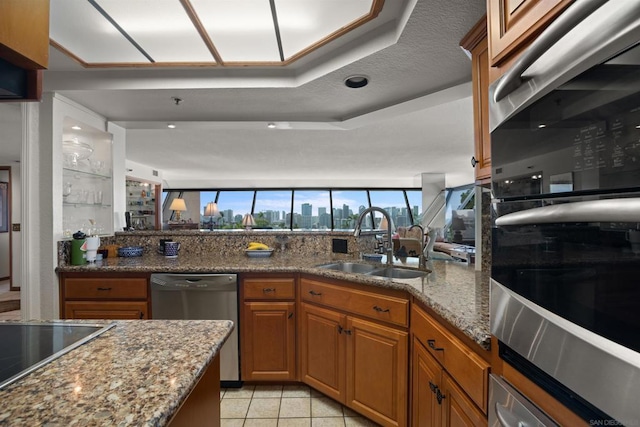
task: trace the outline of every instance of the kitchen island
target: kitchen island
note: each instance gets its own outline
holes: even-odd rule
[[[193,421],[199,416],[205,415],[213,426],[219,425],[219,350],[233,329],[233,322],[208,320],[204,321],[151,320],[147,321],[114,321],[116,326],[85,344],[54,360],[0,391],[0,425],[21,426],[45,425],[50,426],[134,426],[203,425]],[[92,321],[91,323],[111,323],[111,321]]]

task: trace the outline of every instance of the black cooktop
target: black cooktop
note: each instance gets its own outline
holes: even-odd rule
[[[5,323],[0,323],[0,389],[25,376],[38,368],[96,337],[116,325],[114,324],[103,325],[70,323],[15,323],[11,322]]]

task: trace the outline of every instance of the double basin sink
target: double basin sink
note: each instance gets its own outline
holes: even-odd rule
[[[319,268],[349,273],[388,278],[405,279],[409,279],[425,277],[430,272],[410,269],[388,266],[381,266],[368,264],[352,263],[349,262],[345,263],[335,263],[320,265],[317,267]]]

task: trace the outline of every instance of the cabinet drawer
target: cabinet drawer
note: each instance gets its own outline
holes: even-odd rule
[[[147,299],[148,294],[146,278],[115,278],[66,278],[64,281],[64,287],[65,299],[89,299],[93,300],[110,299]]]
[[[402,326],[408,326],[408,300],[349,288],[342,286],[328,284],[308,279],[301,279],[301,297],[303,301],[319,304],[381,321],[387,322]]]
[[[458,383],[485,414],[487,410],[489,364],[476,354],[465,344],[449,332],[430,316],[413,305],[411,315],[412,331],[433,357],[440,362],[444,368]]]
[[[243,280],[244,299],[267,299],[271,300],[276,299],[280,300],[285,299],[295,299],[295,278],[248,278]]]
[[[71,301],[64,304],[64,309],[65,319],[136,319],[148,319],[148,306],[146,302],[142,301],[124,301],[120,302],[110,301],[95,302],[83,301]]]

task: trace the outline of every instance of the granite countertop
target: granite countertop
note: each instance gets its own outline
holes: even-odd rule
[[[270,258],[249,258],[242,253],[227,253],[221,254],[204,253],[171,259],[155,253],[145,253],[142,257],[120,258],[108,258],[93,265],[74,266],[68,265],[58,267],[57,272],[159,272],[218,273],[270,272],[285,272],[306,273],[379,287],[405,290],[431,308],[487,351],[490,347],[489,306],[489,275],[476,272],[473,265],[452,261],[429,261],[427,267],[432,272],[425,277],[413,279],[389,279],[359,274],[353,274],[318,268],[322,264],[336,262],[336,258],[330,254],[325,255],[303,256],[276,252]],[[400,266],[417,268],[417,258],[407,258],[407,264],[395,263]],[[343,258],[339,261],[354,261]]]
[[[0,391],[0,425],[23,426],[45,425],[50,427],[77,426],[165,426],[189,394],[218,352],[235,325],[230,321],[198,320],[181,321],[171,320],[112,321],[116,326],[85,344],[54,360]],[[91,323],[111,323],[111,321],[91,321]]]

